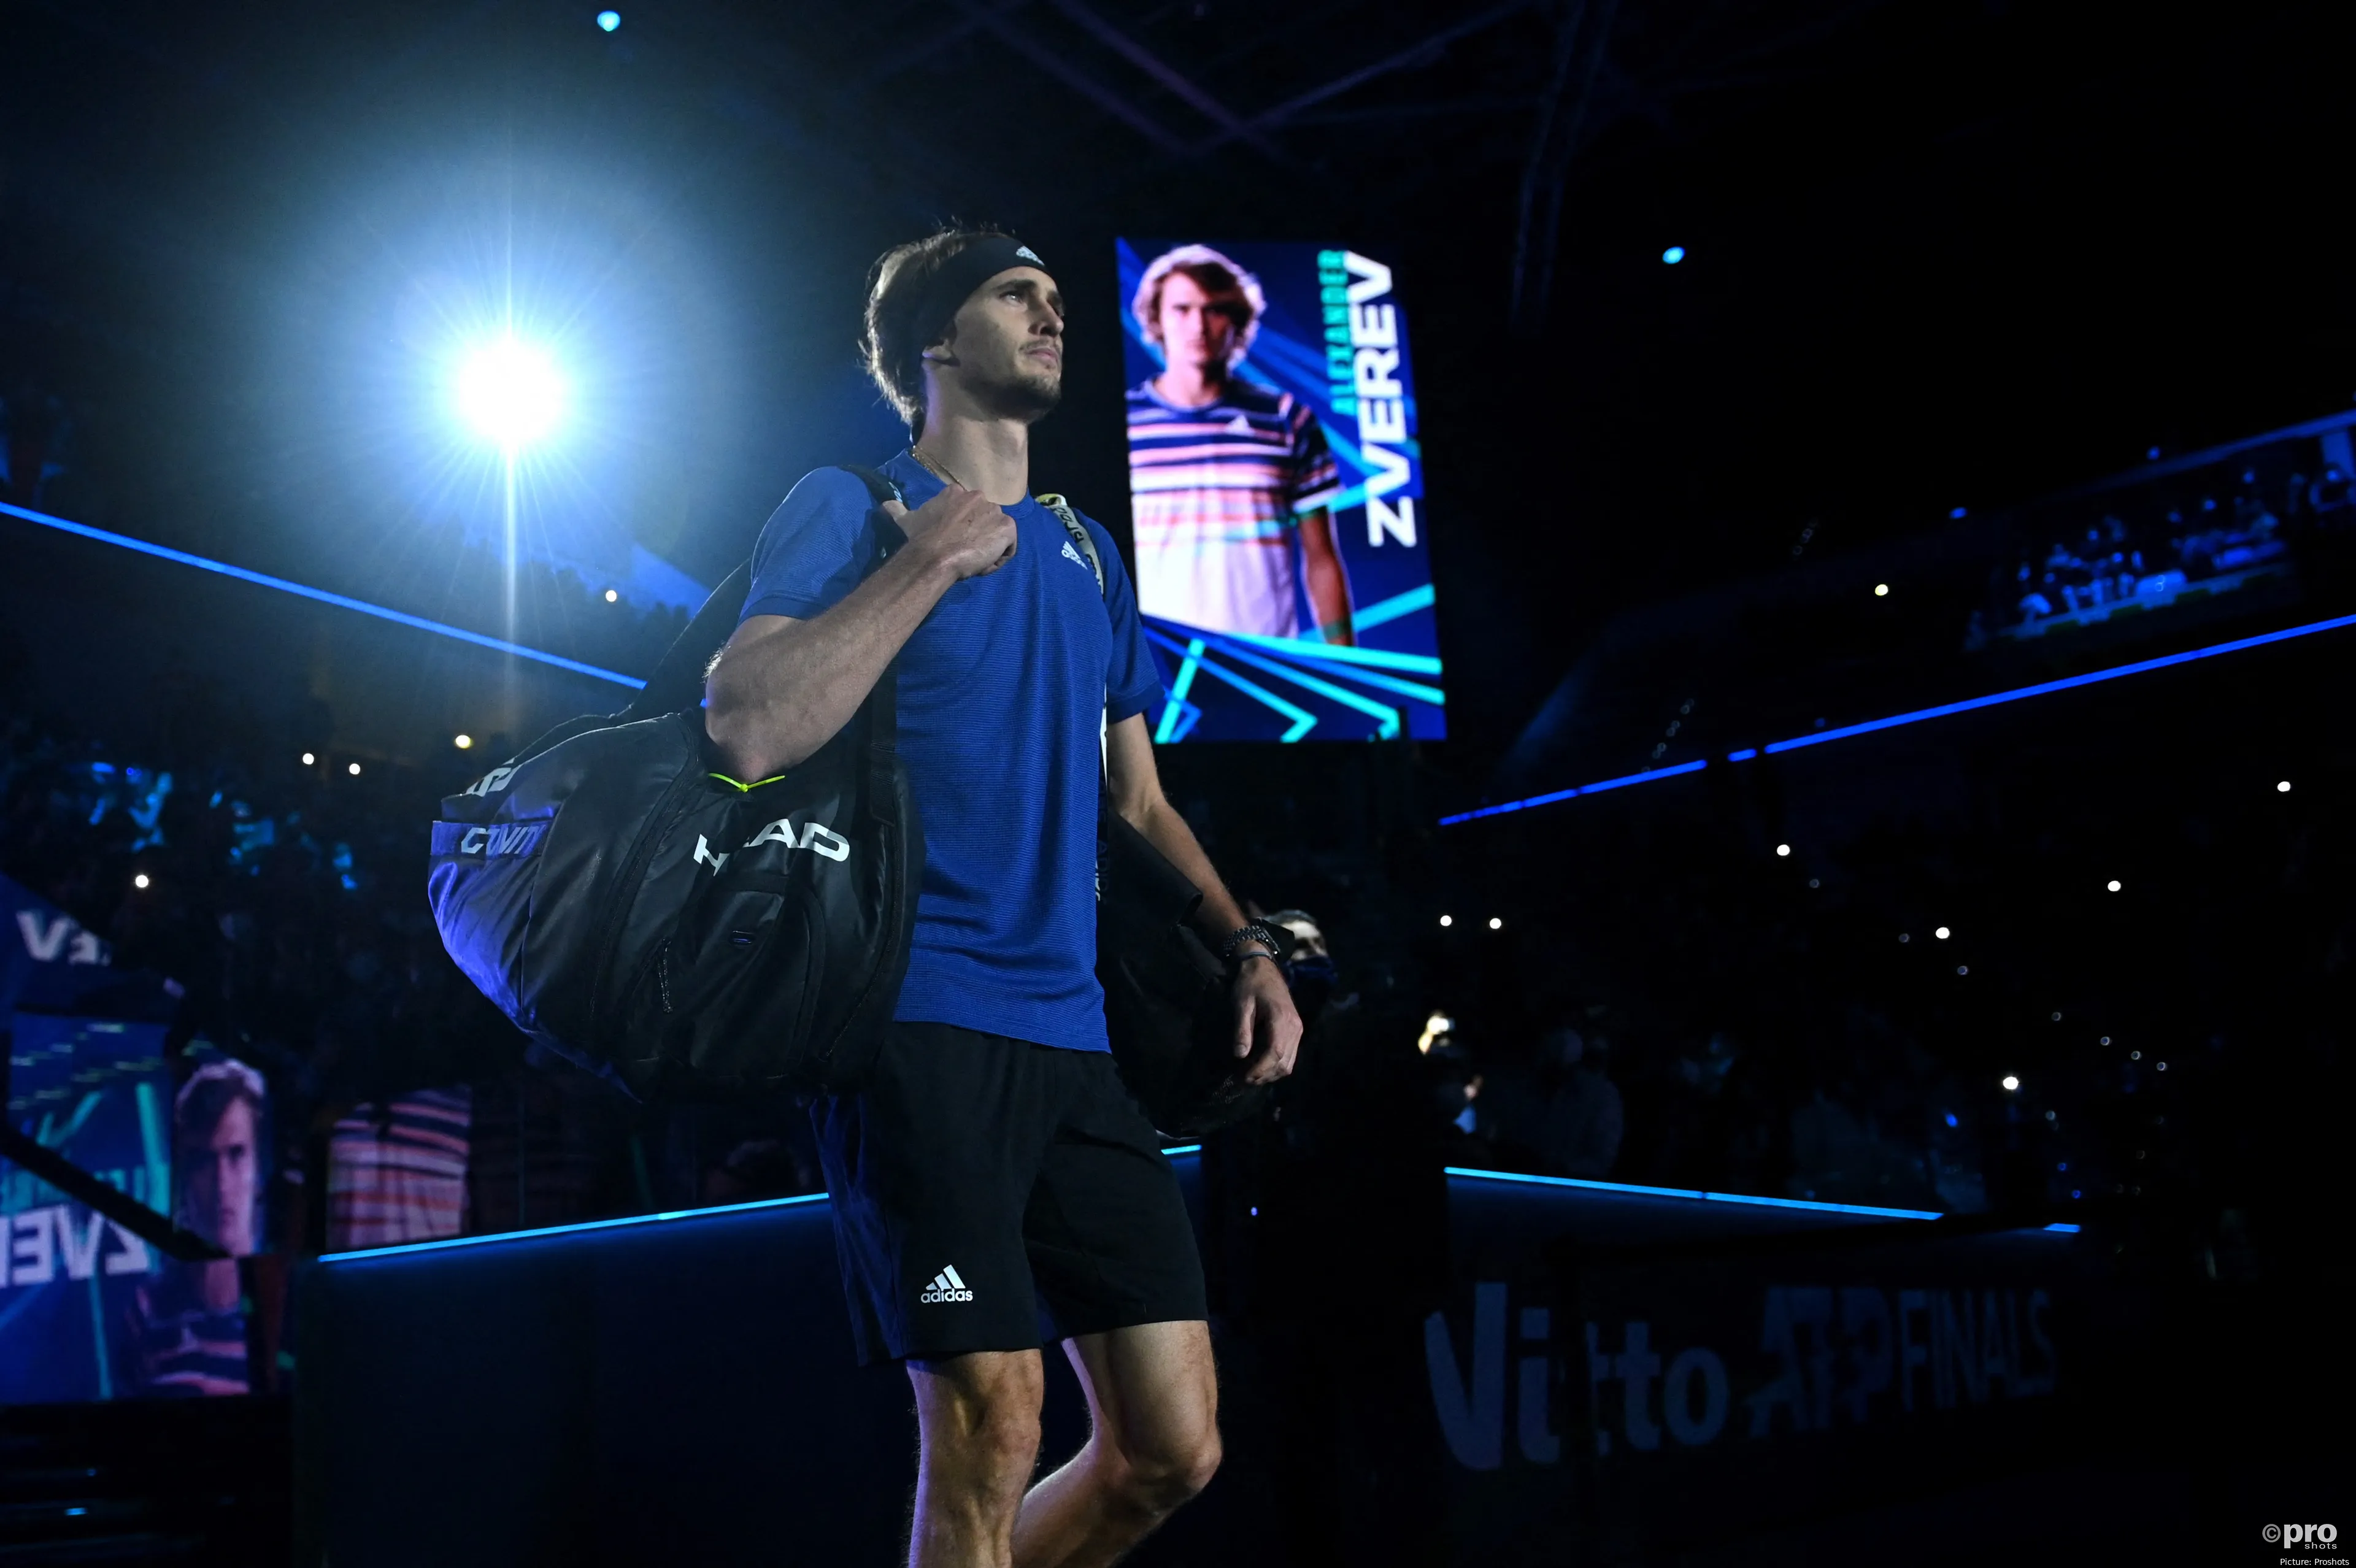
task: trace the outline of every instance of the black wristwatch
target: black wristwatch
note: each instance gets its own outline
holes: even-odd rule
[[[1233,931],[1224,941],[1220,952],[1221,961],[1237,966],[1253,957],[1266,956],[1272,961],[1280,961],[1287,946],[1271,927],[1261,922],[1252,922]],[[1254,941],[1263,944],[1269,950],[1265,954],[1248,954],[1238,956],[1237,948]]]

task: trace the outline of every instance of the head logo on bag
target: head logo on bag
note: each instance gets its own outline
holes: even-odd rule
[[[494,769],[462,793],[467,796],[484,797],[506,788],[519,770],[516,765],[504,765]]]
[[[849,841],[825,826],[813,822],[806,826],[797,841],[792,822],[782,818],[764,825],[742,848],[749,850],[769,843],[782,844],[786,848],[804,848],[838,863],[848,859],[851,847]]]
[[[466,976],[533,1041],[640,1096],[855,1085],[891,1019],[907,960],[923,862],[923,834],[896,742],[895,678],[889,668],[837,736],[786,773],[751,786],[717,773],[700,704],[704,672],[735,624],[750,577],[748,562],[716,591],[622,714],[584,716],[557,727],[444,802],[433,829],[427,891],[444,946]],[[873,504],[862,548],[862,576],[905,539],[884,507],[897,492],[883,476],[855,469]]]

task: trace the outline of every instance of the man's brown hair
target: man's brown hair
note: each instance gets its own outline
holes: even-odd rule
[[[996,226],[958,227],[951,224],[927,237],[897,246],[881,255],[871,271],[862,353],[868,374],[915,434],[922,434],[926,412],[922,352],[931,343],[924,336],[927,327],[916,318],[930,284],[948,261],[982,239],[1012,238]]]

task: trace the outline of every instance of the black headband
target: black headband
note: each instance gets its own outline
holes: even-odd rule
[[[949,257],[924,291],[915,316],[919,348],[938,341],[963,304],[976,290],[996,274],[1023,266],[1045,270],[1044,261],[1030,247],[1011,237],[991,235],[969,245]]]

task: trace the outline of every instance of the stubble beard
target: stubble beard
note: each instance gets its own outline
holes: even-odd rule
[[[1033,368],[1026,365],[1017,368],[1008,378],[992,388],[990,400],[1003,415],[1034,421],[1053,411],[1060,402],[1062,392],[1061,370],[1051,371]]]

